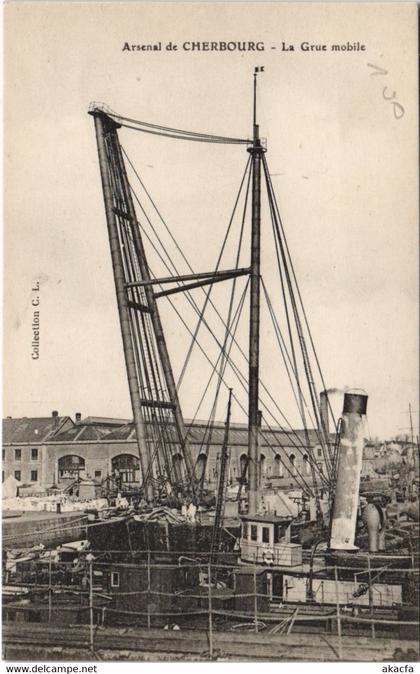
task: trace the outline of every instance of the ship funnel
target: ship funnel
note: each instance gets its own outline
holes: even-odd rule
[[[359,499],[359,489],[364,447],[364,430],[368,396],[363,392],[350,392],[345,392],[344,399],[340,443],[338,451],[336,488],[334,498],[331,531],[330,548],[334,550],[355,550],[358,548],[354,545]]]

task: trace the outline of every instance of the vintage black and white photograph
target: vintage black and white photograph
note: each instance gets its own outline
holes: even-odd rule
[[[399,664],[412,673],[419,658],[418,132],[417,4],[413,3],[224,2],[8,2],[4,9],[4,330],[2,465],[2,659],[9,662],[336,662]]]

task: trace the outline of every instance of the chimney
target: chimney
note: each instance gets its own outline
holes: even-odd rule
[[[58,411],[54,410],[53,412],[52,410],[52,425],[54,430],[56,430],[58,427],[59,419],[58,415]]]
[[[76,412],[75,415],[75,422],[76,424],[80,424],[81,422],[81,416],[82,416],[80,412]]]
[[[336,484],[333,507],[330,540],[330,548],[334,550],[358,550],[354,544],[359,501],[359,494],[360,476],[362,467],[367,403],[368,397],[364,392],[354,391],[345,393],[344,398],[340,443],[338,448]]]
[[[324,436],[327,442],[329,435],[329,422],[328,399],[328,392],[325,390],[320,392],[320,416],[319,421],[320,425],[319,432]]]

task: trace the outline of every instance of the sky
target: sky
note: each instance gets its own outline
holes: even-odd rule
[[[294,265],[327,386],[339,389],[359,387],[369,394],[368,419],[370,436],[385,438],[409,432],[408,404],[412,403],[414,432],[418,434],[418,127],[416,6],[407,4],[149,3],[9,3],[5,9],[5,207],[4,416],[47,416],[56,408],[60,414],[131,417],[107,236],[92,117],[87,114],[90,101],[101,101],[124,116],[173,127],[248,138],[252,122],[252,73],[255,66],[265,66],[259,80],[258,119]],[[120,140],[196,272],[213,270],[248,156],[244,147],[208,145],[170,140],[121,129]],[[263,379],[293,425],[300,426],[272,346],[272,330],[263,313],[261,353]],[[209,370],[200,353],[193,352],[190,374],[179,389],[185,417],[192,418]],[[188,337],[166,304],[160,306],[174,371],[178,377],[188,346]],[[264,279],[280,312],[269,221],[263,208],[262,259]],[[184,42],[264,42],[264,51],[186,51]],[[32,359],[33,310],[39,311],[39,358]],[[140,45],[161,44],[162,51],[123,50],[125,43]],[[224,261],[227,268],[233,266],[236,251],[234,234]],[[237,340],[247,349],[246,309]],[[226,309],[227,292],[219,287],[214,296],[219,307]],[[194,328],[194,317],[177,296],[177,305]],[[336,52],[330,46],[349,43],[360,48]],[[326,46],[325,50],[302,51],[301,43]],[[213,346],[203,330],[203,348],[210,354]],[[166,234],[167,251],[176,258],[178,253]],[[152,268],[165,275],[148,248]],[[207,400],[197,416],[205,417],[210,406]],[[338,414],[343,398],[337,395],[333,401]],[[233,419],[243,420],[237,405]],[[217,414],[223,418],[226,399]],[[282,43],[295,49],[282,51]]]

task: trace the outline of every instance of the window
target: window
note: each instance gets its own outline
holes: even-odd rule
[[[4,482],[5,476],[4,471],[2,471],[2,482]]]
[[[111,575],[111,587],[119,587],[120,583],[120,576],[119,572],[112,572]]]
[[[295,458],[296,458],[294,454],[292,454],[289,456],[289,460],[290,462],[292,467],[291,470],[291,475],[294,476],[297,474],[295,463]]]
[[[16,470],[15,472],[14,470],[14,476],[17,481],[20,481],[21,479],[21,472],[20,470]]]
[[[253,541],[257,541],[257,526],[255,525],[251,525],[251,540]]]
[[[281,456],[278,454],[276,454],[274,464],[274,476],[277,477],[283,477],[283,465],[281,460]]]
[[[21,461],[22,455],[22,450],[20,449],[15,449],[15,461]]]
[[[270,535],[269,537],[270,532],[270,528],[265,526],[263,526],[262,529],[262,542],[265,543],[269,543],[269,541]]]
[[[317,449],[317,455],[318,457],[322,457],[322,449],[323,448],[319,447]]]
[[[100,470],[95,470],[94,475],[95,478],[101,478],[102,476],[102,471]]]
[[[38,471],[36,470],[32,470],[31,473],[31,482],[37,482],[38,480]]]
[[[37,461],[38,459],[38,449],[36,448],[32,448],[31,451],[31,460],[33,461]]]
[[[240,457],[240,470],[241,478],[245,479],[246,475],[246,468],[248,464],[248,458],[247,454],[242,454]]]
[[[248,524],[247,522],[243,522],[242,527],[242,538],[246,540],[248,537]]]
[[[5,460],[6,456],[6,451],[4,448],[2,451],[2,460]]]
[[[266,458],[264,454],[260,454],[260,473],[259,471],[260,483],[266,476]]]

